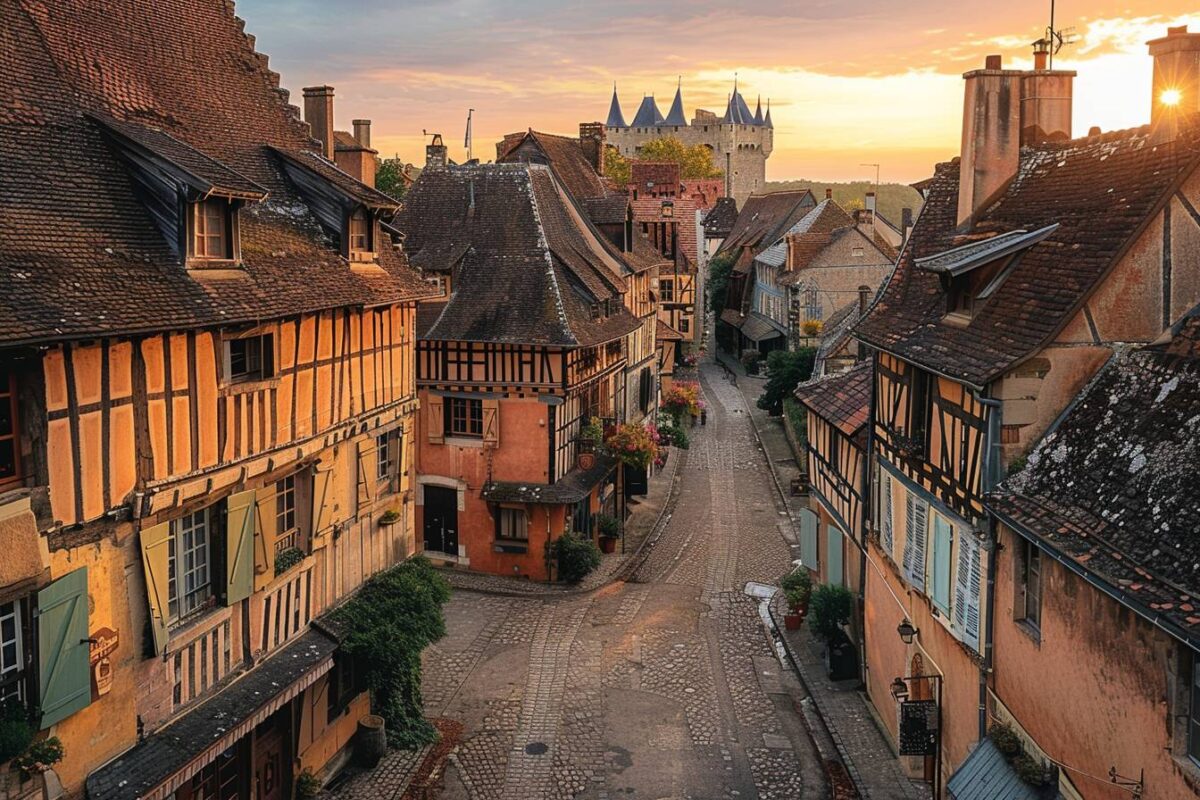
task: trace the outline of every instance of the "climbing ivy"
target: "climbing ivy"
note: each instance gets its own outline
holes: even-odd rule
[[[351,656],[371,693],[372,711],[385,719],[389,745],[413,750],[434,741],[438,735],[432,725],[424,718],[421,690],[421,654],[424,648],[446,635],[443,608],[450,596],[450,586],[426,558],[419,556],[371,578],[342,608],[333,613],[335,624],[347,630],[341,647]]]

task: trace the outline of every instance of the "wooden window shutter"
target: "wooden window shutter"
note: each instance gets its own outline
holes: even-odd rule
[[[967,585],[966,621],[963,641],[975,651],[979,653],[981,612],[982,566],[981,561],[983,552],[979,542],[973,537],[963,536],[964,543],[970,551],[969,568],[969,579]]]
[[[254,556],[254,591],[258,591],[270,584],[274,577],[274,565],[275,549],[278,537],[277,524],[276,491],[275,483],[271,483],[254,492],[254,505],[255,511],[253,548]]]
[[[828,548],[826,570],[826,579],[829,584],[836,586],[844,585],[843,570],[843,538],[841,533],[834,525],[828,525],[827,530],[827,542]]]
[[[915,499],[910,492],[906,492],[905,538],[902,559],[902,572],[906,579],[912,580],[913,551],[915,535],[915,523],[914,519]]]
[[[50,584],[38,593],[38,660],[42,717],[40,727],[44,729],[86,707],[91,701],[87,568],[83,567],[68,574]]]
[[[932,584],[931,593],[934,604],[944,613],[950,612],[950,592],[951,554],[953,539],[953,527],[939,516],[935,516],[933,530]]]
[[[332,525],[334,488],[332,484],[332,463],[322,461],[318,463],[313,471],[312,484],[311,532],[310,539],[313,549],[324,547],[327,542],[326,534]]]
[[[377,459],[377,446],[373,436],[369,436],[359,441],[357,445],[357,499],[360,507],[374,500],[376,493],[375,486],[378,468]]]
[[[486,398],[482,400],[483,424],[483,441],[485,445],[498,446],[499,442],[499,417],[498,400],[493,398]]]
[[[161,524],[144,528],[139,532],[149,609],[149,619],[155,654],[161,655],[165,651],[168,639],[167,628],[167,616],[169,612],[169,600],[168,587],[169,571],[168,560],[170,544],[170,523]]]
[[[912,583],[922,592],[926,592],[926,560],[927,538],[927,520],[928,508],[924,501],[914,498],[910,495],[913,505],[913,519],[914,525],[910,531],[913,544],[912,572],[911,577]]]
[[[968,602],[970,578],[970,563],[971,559],[970,548],[967,536],[960,536],[957,551],[954,595],[953,624],[957,630],[960,638],[962,638],[966,628],[966,615]]]
[[[227,500],[226,535],[226,604],[231,605],[250,596],[255,589],[256,549],[256,511],[254,491],[244,491],[230,496]]]
[[[444,443],[445,430],[443,397],[430,395],[427,407],[427,423],[428,427],[427,434],[428,439],[431,443],[440,444]]]
[[[894,527],[892,497],[892,479],[890,475],[884,474],[881,480],[881,546],[890,558],[894,558]]]
[[[818,518],[810,509],[802,509],[800,513],[801,529],[801,558],[804,568],[811,570],[818,570],[818,545],[817,541],[818,531]]]

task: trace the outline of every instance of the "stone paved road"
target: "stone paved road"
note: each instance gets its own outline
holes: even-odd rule
[[[465,724],[464,740],[448,766],[439,796],[448,800],[638,799],[817,799],[829,796],[820,764],[797,709],[804,693],[794,676],[780,667],[754,601],[742,591],[747,581],[775,582],[788,567],[790,557],[778,531],[782,517],[764,458],[756,445],[742,395],[711,365],[702,372],[709,409],[708,426],[697,429],[681,470],[677,504],[657,543],[631,578],[586,595],[505,598],[458,590],[447,609],[449,636],[426,652],[424,691],[428,715],[455,717]]]

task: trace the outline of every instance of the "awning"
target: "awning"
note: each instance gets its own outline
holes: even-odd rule
[[[90,800],[161,800],[170,796],[204,767],[331,669],[337,644],[319,630],[311,629],[293,642],[182,717],[148,737],[121,756],[87,776],[87,795]]]
[[[784,335],[768,318],[756,312],[751,312],[745,319],[741,327],[741,333],[754,342],[761,342]]]
[[[588,469],[575,468],[553,484],[498,481],[492,481],[485,484],[481,493],[483,499],[488,502],[528,503],[550,505],[560,505],[574,503],[590,495],[591,491],[615,470],[618,462],[612,457],[598,454],[592,467]]]
[[[1044,800],[1044,795],[1021,779],[990,739],[983,739],[948,781],[947,790],[952,800]]]

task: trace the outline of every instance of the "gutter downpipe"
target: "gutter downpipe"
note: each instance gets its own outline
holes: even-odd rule
[[[986,583],[985,612],[985,632],[982,663],[980,669],[979,686],[978,735],[980,742],[987,734],[987,696],[989,676],[992,672],[994,639],[993,632],[995,605],[995,588],[999,547],[997,532],[997,519],[988,511],[985,548],[989,553]],[[1001,475],[1001,449],[1000,434],[1002,427],[1002,402],[973,392],[976,400],[990,410],[987,423],[987,437],[981,486],[984,497],[990,493],[999,482]]]
[[[875,438],[876,387],[874,359],[876,353],[864,345],[865,357],[872,360],[870,372],[871,386],[869,396],[866,449],[864,456],[861,499],[862,507],[861,514],[859,588],[859,644],[861,651],[861,679],[866,686],[868,666],[865,649],[867,632],[865,621],[866,586],[867,576],[867,562],[869,558],[869,529],[873,523],[872,504],[872,494]]]

